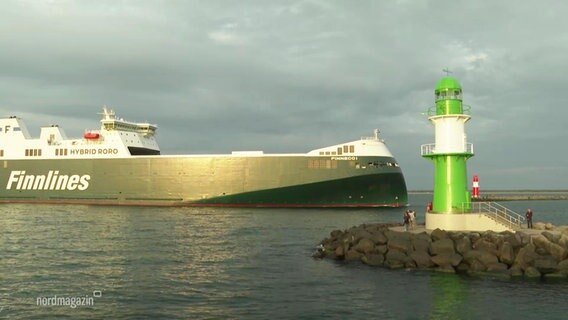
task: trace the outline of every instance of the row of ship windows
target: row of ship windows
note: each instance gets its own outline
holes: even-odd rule
[[[42,154],[42,150],[40,149],[25,149],[25,156],[41,156]]]
[[[358,169],[376,168],[383,167],[399,167],[398,163],[392,162],[380,162],[378,161],[365,163],[361,163],[354,161],[349,161],[349,165]],[[312,160],[308,160],[308,169],[336,169],[338,161],[334,160],[318,159],[314,159]]]
[[[25,149],[25,156],[28,157],[32,157],[41,156],[42,154],[42,149]],[[55,151],[55,155],[58,156],[67,156],[68,154],[68,149],[56,149]],[[0,148],[0,157],[4,157],[4,150]]]
[[[61,149],[55,149],[55,155],[58,156],[67,156],[68,154],[68,149],[63,148]]]
[[[344,153],[354,153],[355,151],[355,146],[353,145],[345,145],[337,148],[337,151],[321,151],[320,150],[319,155],[341,155]]]
[[[387,166],[388,167],[399,167],[398,163],[390,162],[380,162],[374,161],[376,162],[369,162],[366,164],[364,164],[356,163],[355,168],[360,169],[372,168],[383,167]]]

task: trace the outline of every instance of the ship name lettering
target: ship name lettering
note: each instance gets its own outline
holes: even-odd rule
[[[60,174],[57,170],[51,170],[45,175],[40,175],[26,174],[26,171],[12,170],[6,186],[7,190],[71,190],[77,190],[84,191],[89,187],[89,183],[91,176],[86,174],[82,175],[75,174],[71,175]]]
[[[331,160],[358,160],[358,157],[356,156],[342,156],[338,157],[331,157]]]
[[[94,155],[98,154],[101,155],[105,155],[118,154],[118,151],[119,152],[117,148],[83,148],[79,149],[71,149],[70,152],[71,155]]]

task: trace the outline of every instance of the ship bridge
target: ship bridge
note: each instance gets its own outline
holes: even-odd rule
[[[136,132],[148,137],[154,136],[157,130],[157,125],[151,124],[146,122],[142,123],[136,123],[125,120],[121,118],[117,118],[115,112],[112,110],[110,110],[105,106],[103,110],[101,122],[101,130],[112,131],[116,130],[119,131]]]

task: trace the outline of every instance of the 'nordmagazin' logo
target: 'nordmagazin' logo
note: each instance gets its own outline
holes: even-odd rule
[[[27,176],[25,171],[11,171],[11,173],[6,188],[8,190],[74,190],[86,190],[89,186],[90,175],[65,175],[59,174],[59,171],[54,171],[50,170],[46,175],[34,175],[28,174]]]

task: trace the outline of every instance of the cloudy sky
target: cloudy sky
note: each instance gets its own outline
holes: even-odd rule
[[[434,167],[420,156],[420,144],[434,143],[433,128],[423,113],[434,104],[433,89],[447,67],[462,84],[465,104],[471,105],[472,119],[466,126],[469,141],[474,143],[475,156],[469,161],[469,175],[478,174],[483,189],[568,189],[568,18],[568,2],[491,0],[487,1],[377,1],[267,1],[263,0],[217,1],[75,1],[3,0],[0,4],[0,116],[17,115],[25,119],[32,135],[39,135],[39,126],[56,123],[64,127],[69,136],[80,136],[86,129],[97,128],[101,105],[109,105],[123,118],[159,124],[159,141],[163,154],[228,153],[234,150],[261,150],[279,153],[298,153],[371,135],[373,128],[378,128],[403,169],[409,189],[432,189]]]

